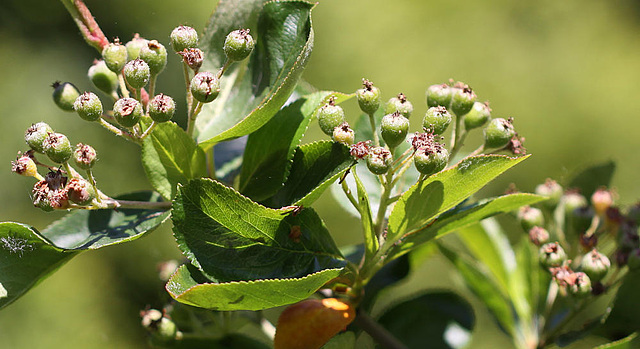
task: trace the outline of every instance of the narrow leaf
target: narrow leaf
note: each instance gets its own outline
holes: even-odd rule
[[[373,221],[371,210],[369,203],[368,194],[363,184],[360,180],[354,168],[352,173],[356,183],[357,192],[361,223],[362,223],[366,252],[365,252],[367,260],[373,257],[378,250],[379,246],[378,238],[375,231]]]
[[[174,234],[180,248],[193,264],[205,273],[213,281],[233,281],[278,278],[296,278],[325,269],[343,267],[344,260],[326,228],[314,210],[305,207],[299,214],[293,214],[286,210],[271,209],[258,204],[215,181],[207,179],[192,180],[185,186],[180,187],[173,205]]]
[[[187,134],[183,129],[173,122],[166,122],[158,125],[152,133],[143,141],[141,160],[146,174],[152,186],[166,199],[170,199],[175,196],[177,183],[185,183],[190,179],[203,177],[207,176],[205,154]]]
[[[50,245],[35,228],[23,224],[11,222],[1,222],[0,227],[0,309],[10,304],[65,263],[77,253],[62,250]]]
[[[167,283],[166,288],[170,295],[179,302],[199,307],[223,311],[242,310],[261,310],[294,303],[305,299],[332,279],[339,276],[342,270],[341,268],[327,269],[298,278],[276,279],[219,283],[208,283],[204,281],[205,277],[194,267],[182,265],[174,274]]]
[[[640,347],[640,338],[637,331],[622,339],[596,347],[595,349],[632,349]]]
[[[302,1],[273,1],[265,4],[260,15],[257,28],[257,43],[248,65],[236,67],[228,72],[228,77],[222,81],[222,91],[217,100],[206,105],[197,119],[196,128],[199,132],[198,140],[205,150],[222,141],[239,137],[257,130],[269,121],[285,103],[293,91],[309,58],[313,44],[313,34],[310,15],[313,4]],[[218,45],[220,35],[215,35],[216,41],[211,43]]]

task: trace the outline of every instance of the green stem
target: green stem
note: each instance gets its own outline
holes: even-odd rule
[[[150,126],[149,126],[139,138],[140,141],[142,141],[154,130],[157,125],[158,124],[154,121],[153,120]]]
[[[354,323],[373,338],[378,343],[384,348],[391,349],[407,349],[408,347],[403,344],[388,331],[363,311],[359,310],[354,321]]]
[[[87,176],[92,187],[95,193],[98,203],[101,203],[101,195],[99,194],[100,192],[97,187],[95,179],[92,173],[92,171],[90,168],[86,170]]]
[[[168,201],[156,202],[138,201],[120,200],[113,199],[109,199],[104,201],[104,203],[107,207],[104,208],[132,209],[155,209],[166,210],[171,209],[172,203]]]
[[[127,87],[127,85],[122,74],[120,73],[116,74],[118,75],[119,84],[122,96],[125,98],[131,97],[130,96],[129,91]]]
[[[193,97],[190,90],[190,80],[191,82],[190,73],[190,69],[186,62],[183,61],[183,74],[185,81],[186,90],[186,94],[187,110],[191,110],[193,102]]]
[[[357,211],[360,211],[359,205],[348,186],[346,180],[343,180],[341,184],[343,191],[348,199]]]
[[[149,84],[149,88],[148,92],[149,96],[149,99],[152,99],[154,96],[157,78],[157,75],[151,75],[150,77]],[[141,101],[140,101],[141,103],[143,102]],[[141,96],[140,97],[141,99]]]
[[[207,170],[210,178],[215,179],[217,178],[216,171],[215,160],[214,149],[215,146],[210,148],[207,151],[207,158],[206,156],[207,162]]]
[[[93,47],[101,53],[104,48],[109,45],[109,42],[85,4],[80,0],[61,0],[61,1],[77,25],[83,37],[88,44]]]
[[[218,71],[215,78],[220,79],[224,73],[229,67],[233,61],[227,59],[224,64]]]
[[[462,147],[464,143],[465,137],[466,139],[467,134],[466,130],[462,130],[458,136],[459,138],[455,141],[455,145],[453,145],[450,154],[450,158],[454,158]]]
[[[370,125],[373,133],[374,141],[375,145],[379,147],[380,146],[380,142],[376,129],[375,118],[373,112],[372,114],[368,114],[369,118]]]
[[[193,137],[193,135],[195,127],[195,121],[197,117],[197,116],[201,110],[203,105],[204,104],[196,100],[196,103],[194,104],[190,110],[187,128],[187,134],[191,137]]]

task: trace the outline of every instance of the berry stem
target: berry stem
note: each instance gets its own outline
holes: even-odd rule
[[[151,99],[154,97],[156,81],[157,81],[157,75],[151,75],[149,81],[149,89],[148,91],[149,99]],[[142,105],[142,98],[140,94],[140,102]]]
[[[140,141],[142,141],[154,130],[157,125],[156,121],[152,121],[151,125],[147,128],[139,138]]]
[[[192,107],[190,110],[187,128],[187,134],[191,137],[193,137],[195,126],[194,124],[197,116],[200,112],[202,108],[203,104],[202,102],[196,101],[196,102]]]
[[[380,141],[378,135],[376,131],[376,127],[375,120],[373,112],[372,114],[368,114],[371,128],[373,133],[374,141],[375,144],[378,148],[380,145]]]
[[[124,98],[128,98],[130,96],[129,91],[127,87],[126,83],[122,74],[120,73],[118,73],[118,77],[120,89],[121,93]]]
[[[113,133],[118,136],[120,136],[131,141],[135,143],[140,144],[140,141],[135,137],[128,132],[122,130],[109,123],[102,118],[100,120],[100,124],[105,128]]]
[[[225,63],[224,64],[218,71],[216,75],[216,78],[219,79],[221,78],[225,71],[226,71],[233,61],[226,59]]]
[[[166,210],[171,209],[172,203],[167,201],[158,202],[136,201],[123,200],[109,199],[104,202],[107,206],[106,208],[131,209],[157,209]]]
[[[214,150],[215,146],[210,148],[207,151],[206,157],[207,165],[207,170],[210,178],[215,179],[217,178],[216,171]]]
[[[383,347],[389,349],[407,349],[407,347],[396,338],[387,330],[374,320],[360,308],[357,313],[354,323],[373,338],[378,343]]]
[[[99,204],[100,203],[102,202],[100,192],[97,187],[95,179],[92,173],[92,171],[90,168],[86,170],[87,176],[91,185],[93,189],[96,194],[96,198]]]
[[[77,173],[77,172],[71,169],[70,164],[69,166],[68,162],[65,162],[61,164],[64,169],[67,173],[68,176],[72,178],[77,176],[74,175]]]
[[[347,180],[343,180],[341,184],[343,191],[348,199],[357,211],[359,212],[360,210],[358,203],[354,197],[346,181]]]
[[[464,143],[464,141],[468,133],[467,134],[466,130],[462,130],[458,136],[458,139],[456,139],[454,144],[452,144],[452,147],[450,153],[450,158],[454,158],[455,156],[459,151],[462,147]],[[458,126],[457,127],[461,126],[461,124]]]
[[[60,0],[63,4],[75,22],[86,42],[101,53],[103,48],[107,46],[109,42],[85,4],[80,0]]]
[[[183,61],[183,74],[185,81],[186,90],[186,94],[187,110],[191,110],[191,109],[193,102],[193,97],[191,93],[190,86],[191,79],[190,74],[190,69],[186,62]]]

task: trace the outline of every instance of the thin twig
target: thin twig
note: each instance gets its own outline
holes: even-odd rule
[[[357,314],[354,323],[373,338],[374,340],[384,348],[391,349],[408,349],[408,347],[403,344],[386,329],[376,322],[361,309]]]

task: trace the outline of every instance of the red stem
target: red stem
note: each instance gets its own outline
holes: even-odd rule
[[[81,33],[88,44],[95,48],[100,52],[110,43],[102,31],[87,7],[82,0],[61,0],[79,28]]]

